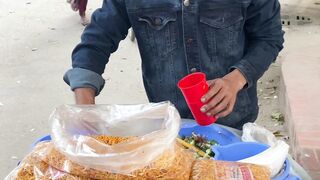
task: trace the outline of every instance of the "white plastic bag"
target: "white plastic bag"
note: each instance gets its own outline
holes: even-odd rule
[[[277,175],[282,168],[289,151],[289,145],[285,143],[285,142],[281,140],[277,140],[273,133],[262,127],[254,123],[246,123],[243,127],[243,131],[242,140],[248,142],[257,142],[265,144],[267,144],[271,147],[261,153],[246,159],[241,160],[238,162],[251,163],[261,165],[268,167],[271,173],[272,177]]]
[[[268,144],[269,146],[273,146],[277,141],[276,137],[273,134],[273,133],[266,129],[254,123],[245,123],[243,127],[242,141],[249,142],[259,142],[264,144]]]
[[[65,105],[58,108],[54,111],[50,118],[52,122],[52,137],[55,148],[65,155],[70,160],[83,166],[109,172],[123,174],[129,174],[148,165],[162,154],[166,150],[174,147],[175,139],[178,134],[180,122],[180,115],[172,104],[168,102],[164,103],[139,105],[106,105],[84,106],[77,106]],[[89,136],[102,135],[129,137],[136,137],[131,141],[122,143],[111,146],[102,143]]]

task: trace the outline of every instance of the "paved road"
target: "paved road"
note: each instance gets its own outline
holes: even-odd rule
[[[74,46],[79,42],[79,38],[84,26],[80,25],[78,14],[70,9],[64,0],[59,1],[39,0],[18,0],[14,1],[0,0],[0,97],[0,126],[1,130],[0,137],[0,179],[7,175],[9,171],[15,167],[18,161],[30,150],[30,146],[35,139],[41,136],[49,133],[49,123],[48,118],[53,109],[60,104],[68,104],[73,103],[73,96],[69,89],[62,80],[63,73],[70,67],[70,54]],[[122,42],[117,53],[113,54],[110,61],[110,67],[107,68],[107,72],[104,76],[107,80],[105,89],[98,99],[98,103],[141,103],[146,102],[146,98],[141,81],[140,60],[136,45],[127,40]],[[93,9],[100,6],[101,1],[97,0],[89,1],[89,8]],[[120,85],[120,81],[125,82]]]

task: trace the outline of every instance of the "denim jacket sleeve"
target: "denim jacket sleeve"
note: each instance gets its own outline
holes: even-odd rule
[[[248,88],[260,78],[270,65],[276,58],[278,54],[283,47],[283,43],[284,41],[283,37],[284,33],[282,29],[280,13],[280,5],[278,0],[253,0],[251,4],[249,5],[245,24],[245,31],[247,34],[248,47],[243,58],[236,64],[232,68],[232,69],[236,68],[240,70],[246,78],[247,82],[246,88]]]
[[[72,54],[72,69],[67,72],[64,77],[65,82],[69,84],[72,90],[81,87],[90,87],[96,90],[96,95],[98,95],[104,85],[104,81],[101,76],[109,59],[110,54],[117,50],[119,42],[125,38],[131,25],[130,24],[123,0],[104,0],[102,7],[94,12],[91,19],[91,23],[85,28],[81,38],[81,43],[77,45]]]

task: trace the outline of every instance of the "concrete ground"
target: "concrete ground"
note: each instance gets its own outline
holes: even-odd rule
[[[294,22],[295,26],[285,27],[289,30],[287,34],[286,50],[284,52],[283,61],[281,69],[280,96],[280,104],[281,110],[284,114],[286,119],[286,127],[289,131],[291,148],[293,157],[305,168],[313,179],[320,179],[320,142],[318,137],[320,136],[320,115],[319,111],[320,105],[320,95],[319,91],[320,85],[320,75],[319,71],[320,63],[320,54],[319,50],[320,44],[320,1],[314,1],[309,0],[300,2],[300,7],[295,4],[285,4],[283,14],[289,15],[284,18],[286,22]],[[311,22],[307,22],[310,17]]]
[[[73,12],[65,1],[33,0],[26,0],[12,1],[0,0],[0,88],[0,126],[1,130],[0,137],[0,178],[5,177],[30,150],[32,144],[37,138],[50,133],[50,128],[48,118],[53,109],[60,104],[73,104],[73,95],[66,84],[62,80],[63,73],[70,67],[70,54],[75,45],[79,42],[79,38],[83,28],[80,24],[78,14]],[[104,77],[106,81],[106,87],[98,98],[97,103],[130,104],[147,102],[141,79],[140,59],[136,44],[131,42],[127,39],[121,43],[117,52],[112,55]],[[278,93],[277,88],[273,91],[270,87],[278,87],[281,57],[279,62],[272,65],[259,84],[259,95],[261,107],[258,123],[265,126],[273,131],[279,130],[283,131],[283,126],[271,120],[270,115],[275,112],[279,112]],[[101,0],[89,0],[89,13],[101,5]],[[301,31],[288,28],[290,38],[295,38],[295,33]],[[296,46],[295,41],[291,41],[288,46]],[[311,35],[307,33],[308,38],[312,39]],[[300,37],[306,34],[300,33]]]

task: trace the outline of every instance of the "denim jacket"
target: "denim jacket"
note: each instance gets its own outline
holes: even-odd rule
[[[209,80],[222,77],[237,67],[247,80],[247,85],[238,93],[236,103],[232,113],[226,117],[218,119],[218,123],[240,129],[244,123],[254,121],[258,115],[257,95],[256,91],[257,81],[276,58],[279,52],[283,47],[283,34],[280,17],[280,5],[278,0],[143,0],[104,0],[102,7],[93,13],[91,22],[85,29],[82,35],[80,44],[76,46],[72,54],[72,69],[65,74],[64,79],[70,86],[72,90],[81,87],[90,87],[96,90],[97,96],[105,84],[102,75],[111,53],[117,50],[119,42],[125,38],[131,26],[134,30],[141,55],[143,79],[148,98],[152,102],[157,102],[169,100],[176,106],[183,118],[193,118],[180,91],[177,87],[178,81],[188,74],[197,71],[204,72]]]

